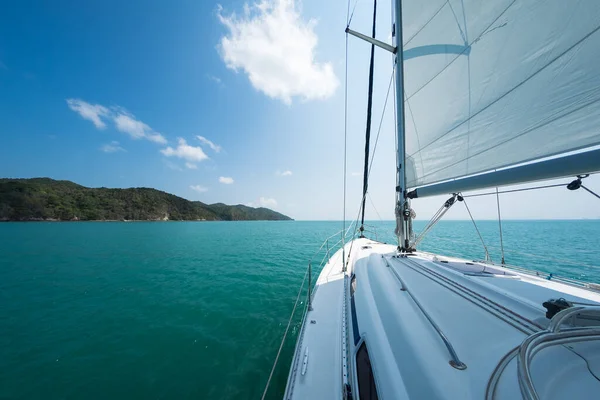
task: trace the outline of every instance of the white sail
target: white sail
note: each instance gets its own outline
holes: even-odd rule
[[[411,188],[492,170],[600,144],[600,1],[588,0],[496,0],[492,1],[470,0],[404,0],[403,5],[407,176],[407,186]]]

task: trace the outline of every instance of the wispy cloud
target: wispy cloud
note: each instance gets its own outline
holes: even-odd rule
[[[127,151],[122,147],[121,147],[119,142],[117,141],[112,141],[108,144],[106,144],[101,147],[100,150],[107,153],[123,152]]]
[[[186,162],[185,165],[188,169],[196,169],[198,168],[196,164],[188,162]]]
[[[207,78],[219,85],[223,84],[221,78],[208,74],[207,73]]]
[[[230,177],[225,177],[221,176],[220,178],[219,176],[219,182],[225,184],[232,184],[234,183],[234,179]]]
[[[156,143],[163,144],[168,143],[165,137],[151,128],[146,124],[139,120],[131,113],[122,107],[116,106],[111,109],[98,104],[91,104],[79,99],[66,99],[67,103],[70,109],[76,112],[83,118],[92,122],[98,129],[102,129],[106,128],[105,120],[112,120],[117,130],[127,134],[134,139],[145,139]]]
[[[208,139],[202,136],[198,135],[199,136],[196,136],[199,141],[208,146],[215,152],[219,154],[222,149],[222,147],[221,146],[216,144]]]
[[[174,157],[181,158],[189,162],[199,162],[208,159],[208,156],[204,152],[201,147],[196,147],[188,145],[185,139],[181,138],[178,138],[178,146],[175,148],[168,146],[167,148],[160,150],[162,154],[168,157]]]
[[[290,176],[292,175],[292,171],[288,170],[286,170],[282,172],[280,171],[276,171],[276,175],[282,177]]]
[[[164,162],[165,165],[170,169],[177,171],[183,171],[183,168],[182,168],[178,165],[177,164],[165,159]]]
[[[115,107],[115,112],[112,116],[116,129],[127,134],[134,139],[139,139],[143,138],[156,143],[163,144],[168,143],[164,136],[156,132],[146,124],[136,119],[135,116],[124,109],[119,107]]]
[[[109,109],[101,105],[97,104],[91,104],[84,101],[80,99],[67,99],[66,101],[70,109],[76,112],[84,119],[91,121],[98,129],[102,129],[106,128],[106,125],[102,119],[110,115]]]
[[[352,171],[351,176],[356,177],[362,176],[362,173],[358,172],[353,172]]]
[[[304,21],[299,13],[295,0],[265,0],[251,6],[245,5],[243,15],[239,16],[234,13],[227,15],[223,15],[223,8],[219,6],[217,15],[219,20],[229,30],[228,34],[220,39],[219,52],[227,67],[235,71],[242,70],[247,74],[252,85],[258,90],[270,97],[282,100],[285,104],[291,104],[293,97],[299,97],[304,100],[324,99],[333,95],[339,84],[331,63],[320,63],[315,60],[315,50],[319,39],[314,31],[316,20],[312,19]]]
[[[202,193],[209,191],[207,190],[209,189],[200,185],[190,185],[190,189],[191,189],[197,192]]]
[[[274,198],[260,197],[259,199],[253,202],[250,202],[246,204],[247,206],[252,207],[261,207],[272,208],[277,207],[278,203],[277,202]]]

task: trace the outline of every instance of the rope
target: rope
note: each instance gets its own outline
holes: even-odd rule
[[[373,43],[371,46],[369,71],[368,90],[366,129],[364,170],[363,177],[363,198],[362,205],[361,232],[364,231],[365,203],[366,199],[366,195],[368,188],[369,157],[370,149],[371,122],[372,116],[373,89],[374,73],[374,58],[375,46]],[[373,0],[373,13],[372,36],[374,39],[376,35],[376,17],[377,1]],[[362,233],[360,237],[364,237]]]
[[[473,218],[469,208],[466,202],[466,200],[464,200],[464,195],[462,198],[464,204],[473,224],[478,235],[484,248],[485,252],[485,260],[487,261],[491,261],[491,260],[488,249],[474,219]]]
[[[505,260],[503,243],[502,226],[501,219],[500,206],[498,188],[497,186],[496,188],[497,205],[498,215],[499,231],[501,250],[501,264],[505,264]]]
[[[267,381],[261,400],[264,400],[268,391],[270,384],[272,378],[280,355],[287,335],[292,322],[295,311],[302,292],[302,289],[306,280],[308,273],[308,268],[307,268],[295,302],[286,328],[281,342],[274,362]]]

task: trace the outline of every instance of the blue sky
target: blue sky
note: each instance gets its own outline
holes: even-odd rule
[[[341,219],[344,110],[344,35],[346,2],[288,1],[264,1],[259,7],[239,1],[210,2],[118,1],[19,1],[4,6],[0,18],[0,175],[7,177],[47,177],[70,180],[91,187],[154,187],[192,200],[268,206],[298,219]],[[369,45],[350,39],[349,76],[348,217],[353,219],[360,200]],[[503,215],[508,218],[598,218],[596,199],[582,191],[571,193],[561,189],[503,196]],[[384,118],[371,180],[368,219],[393,218],[394,164],[394,134],[390,102]],[[376,133],[391,72],[391,57],[381,50],[377,54],[373,120]],[[369,32],[370,5],[359,1],[351,27],[362,32]],[[495,218],[495,202],[473,199],[470,205],[477,218]],[[438,197],[413,203],[420,219],[428,219],[444,199]],[[389,42],[389,6],[380,4],[378,37]],[[600,180],[593,176],[586,184],[600,189]],[[449,218],[466,218],[464,211],[456,210]]]

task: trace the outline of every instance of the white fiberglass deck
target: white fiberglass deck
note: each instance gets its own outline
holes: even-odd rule
[[[383,244],[366,239],[358,239],[346,245],[346,252],[349,256],[348,271],[342,272],[341,250],[334,255],[319,276],[313,298],[313,310],[308,312],[295,355],[286,393],[286,399],[343,399],[346,380],[352,390],[352,399],[358,399],[356,371],[356,350],[365,342],[379,399],[481,399],[486,397],[502,399],[521,398],[517,369],[517,357],[510,360],[504,370],[496,370],[501,359],[531,335],[546,329],[550,320],[545,317],[544,301],[563,297],[570,301],[600,305],[600,293],[571,285],[500,267],[422,253],[407,257],[398,257],[395,246]],[[530,367],[531,377],[536,390],[542,399],[589,398],[600,392],[600,341],[586,341],[567,345],[558,345],[541,350],[532,360]],[[488,385],[495,370],[498,377],[496,389],[490,393]],[[441,338],[440,331],[445,336],[455,355]],[[465,369],[455,368],[457,360],[465,364]]]

